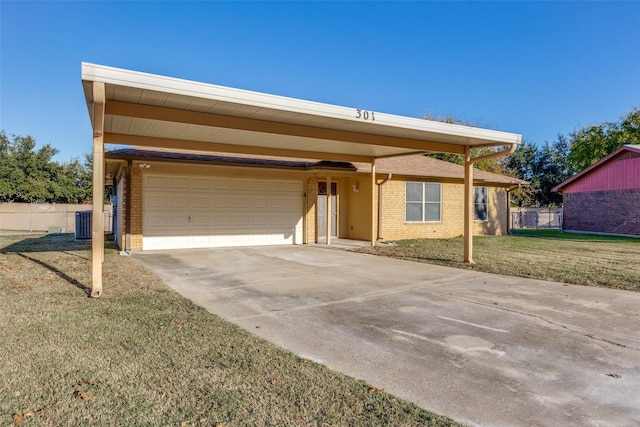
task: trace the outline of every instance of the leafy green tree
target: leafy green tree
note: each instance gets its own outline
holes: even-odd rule
[[[573,131],[569,137],[571,141],[570,146],[569,161],[573,169],[577,171],[581,171],[614,151],[623,145],[628,144],[640,144],[640,109],[634,108],[628,115],[620,117],[617,122],[606,122],[596,125],[592,125],[579,129]]]
[[[507,160],[507,169],[509,175],[531,182],[529,186],[519,188],[513,192],[513,200],[519,207],[530,207],[559,206],[562,201],[561,195],[551,192],[552,188],[569,178],[574,172],[568,161],[568,155],[570,147],[570,141],[564,136],[560,134],[554,143],[546,143],[542,146],[538,146],[529,141],[525,141]]]
[[[538,198],[539,206],[560,206],[562,202],[562,195],[551,191],[553,187],[563,182],[575,173],[569,162],[568,158],[570,147],[570,142],[565,136],[559,135],[556,141],[551,144],[545,143],[542,147],[539,153],[537,167],[537,180],[540,191]]]
[[[82,202],[89,200],[91,187],[90,172],[86,164],[80,163],[77,159],[67,163],[60,163],[52,160],[58,150],[47,144],[36,150],[36,140],[30,136],[7,135],[3,130],[0,134],[0,201],[9,202],[39,202],[72,203]]]
[[[490,159],[479,161],[474,164],[475,169],[501,174],[506,174],[507,172],[506,163],[504,159]],[[461,125],[472,127],[477,127],[477,125],[451,116],[435,116],[431,114],[425,114],[422,118],[426,120],[436,121],[445,123]],[[428,156],[453,163],[463,165],[464,163],[464,158],[462,155],[449,153],[435,153],[427,155]],[[494,149],[484,147],[486,148],[471,149],[471,157],[477,157],[493,153]]]
[[[508,157],[506,167],[509,172],[509,175],[526,181],[530,182],[530,185],[513,190],[512,195],[512,200],[518,207],[527,207],[539,205],[538,196],[540,193],[540,188],[537,163],[539,159],[539,150],[537,146],[530,141],[525,140],[517,149],[513,154]]]

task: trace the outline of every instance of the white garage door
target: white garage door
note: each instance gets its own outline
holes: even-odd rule
[[[145,175],[143,179],[143,249],[171,249],[289,244],[302,243],[302,225],[303,185],[301,181],[247,179],[210,177]]]

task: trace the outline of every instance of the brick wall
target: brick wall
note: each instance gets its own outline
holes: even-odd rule
[[[508,234],[507,190],[503,188],[488,187],[488,220],[481,222],[474,222],[474,234],[481,235],[501,235]]]
[[[406,181],[394,179],[384,184],[383,189],[383,221],[381,238],[386,239],[437,238],[449,238],[463,235],[464,227],[464,184],[442,183],[442,191],[441,222],[409,223],[405,221],[405,189]],[[506,190],[501,188],[488,187],[488,220],[484,222],[474,222],[474,234],[501,235],[507,233],[507,227]]]
[[[640,235],[640,189],[624,190],[570,193],[563,194],[563,229],[577,231],[586,231],[621,234]]]
[[[317,212],[316,212],[318,192],[318,179],[315,177],[311,177],[307,179],[306,200],[305,220],[306,228],[306,243],[313,243],[317,242]]]
[[[142,173],[140,169],[134,166],[132,169],[131,196],[131,249],[136,250],[142,249]]]

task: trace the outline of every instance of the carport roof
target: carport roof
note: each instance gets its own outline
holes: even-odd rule
[[[373,157],[377,158],[424,152],[439,152],[464,153],[464,146],[477,147],[513,145],[521,143],[521,135],[505,132],[406,117],[279,96],[202,83],[93,64],[82,63],[82,79],[86,101],[94,128],[93,107],[95,100],[94,83],[104,83],[104,107],[104,143],[214,151],[289,156],[333,160],[368,161]]]

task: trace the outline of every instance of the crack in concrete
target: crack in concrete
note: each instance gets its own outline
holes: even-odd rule
[[[633,347],[604,338],[597,337],[587,332],[582,332],[572,328],[565,324],[553,321],[542,316],[497,305],[489,304],[458,297],[454,297],[450,295],[440,295],[448,298],[487,307],[492,309],[510,312],[521,315],[536,318],[554,326],[564,329],[572,333],[589,338],[594,340],[603,342],[623,348],[638,351],[640,350],[640,348]]]

